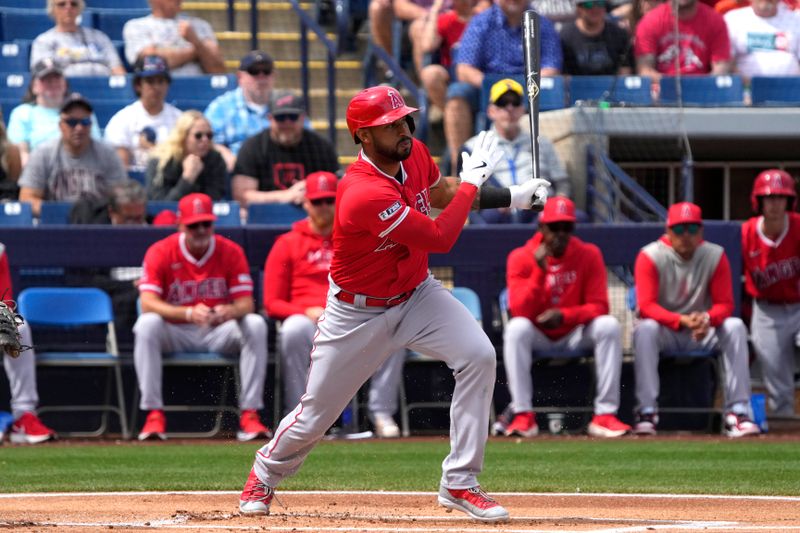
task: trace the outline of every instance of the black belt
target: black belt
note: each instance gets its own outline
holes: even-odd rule
[[[390,307],[398,305],[410,299],[416,289],[413,289],[389,298],[384,298],[366,297],[364,301],[364,306],[369,307]],[[357,295],[346,291],[341,291],[335,295],[340,301],[355,305]]]

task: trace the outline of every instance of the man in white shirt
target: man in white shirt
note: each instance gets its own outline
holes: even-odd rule
[[[149,55],[139,58],[134,66],[133,87],[139,99],[119,111],[110,119],[105,131],[105,141],[114,147],[123,163],[129,170],[144,171],[149,157],[149,151],[152,145],[165,140],[172,129],[181,113],[179,109],[165,101],[171,78],[166,59],[156,55]]]

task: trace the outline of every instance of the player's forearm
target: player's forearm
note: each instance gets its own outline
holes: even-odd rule
[[[212,74],[221,73],[225,73],[225,68],[224,61],[217,46],[203,41],[198,41],[195,47],[197,58],[204,72]]]
[[[167,320],[173,322],[191,322],[192,306],[180,306],[171,304],[165,301],[155,294],[148,292],[142,292],[140,298],[142,313],[151,312],[155,313]]]

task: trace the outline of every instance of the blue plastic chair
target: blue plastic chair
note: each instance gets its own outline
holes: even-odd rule
[[[724,75],[720,76],[686,76],[680,78],[680,83],[683,105],[706,106],[710,107],[717,106],[736,107],[744,105],[744,94],[742,78],[738,75]],[[659,100],[661,104],[678,104],[676,84],[676,77],[666,76],[660,79],[660,95]]]
[[[104,129],[112,117],[124,107],[128,105],[131,101],[92,101],[92,106],[100,128]]]
[[[115,10],[113,9],[136,10],[149,10],[149,5],[148,0],[86,0],[86,9],[102,9],[106,10],[108,9]],[[5,0],[0,0],[1,2]]]
[[[115,75],[107,77],[99,76],[91,76],[69,77],[68,80],[70,90],[81,94],[94,104],[101,101],[112,101],[118,104],[120,108],[133,102],[137,99],[133,87],[132,75]]]
[[[0,47],[0,72],[5,73],[28,73],[30,69],[29,61],[30,53],[30,41],[22,40],[3,43]]]
[[[6,9],[0,16],[0,23],[2,23],[2,39],[5,41],[13,41],[17,39],[31,40],[35,39],[38,35],[54,27],[54,22],[44,10],[18,9]]]
[[[46,8],[47,0],[0,0],[0,7],[5,8],[25,9],[34,10],[42,10],[42,11]]]
[[[571,106],[580,100],[595,103],[602,101],[613,103],[622,103],[634,105],[648,105],[652,104],[651,91],[651,81],[650,77],[630,76],[573,76],[569,82],[569,99]]]
[[[35,331],[37,326],[65,329],[78,329],[97,325],[106,327],[106,351],[60,351],[38,352],[36,356],[38,366],[84,368],[106,368],[108,373],[103,403],[92,405],[69,405],[38,408],[40,413],[73,411],[86,412],[102,412],[101,424],[94,432],[59,432],[64,435],[79,436],[98,436],[107,432],[109,412],[116,414],[119,418],[123,439],[130,436],[126,414],[125,399],[114,322],[114,315],[110,297],[102,290],[95,288],[75,288],[35,287],[25,289],[19,294],[18,303],[19,312]],[[112,392],[116,388],[116,405],[111,402]]]
[[[126,22],[132,19],[144,17],[150,14],[149,7],[134,9],[119,9],[95,8],[92,6],[84,11],[84,16],[90,19],[90,25],[106,34],[113,41],[119,41],[123,40],[123,29]],[[116,5],[115,8],[122,6]]]
[[[753,106],[797,106],[800,102],[800,76],[762,77],[756,76],[751,79],[751,100]]]
[[[166,99],[169,102],[183,110],[192,109],[204,110],[210,101],[222,94],[237,87],[235,75],[229,74],[216,74],[214,75],[189,76],[173,77]]]
[[[307,215],[303,209],[292,204],[287,204],[274,203],[270,204],[250,204],[248,207],[247,224],[256,224],[289,225],[298,220],[304,219]]]
[[[0,76],[0,101],[7,103],[12,103],[15,105],[22,103],[22,99],[26,92],[31,76],[27,73],[8,73]],[[8,116],[5,116],[6,123],[8,120]]]
[[[169,210],[177,213],[178,205],[177,201],[149,200],[146,205],[146,216],[152,217],[164,210]]]
[[[240,205],[238,201],[230,201],[228,202],[215,202],[212,208],[214,213],[217,217],[216,226],[221,227],[236,227],[241,226]]]
[[[0,204],[0,226],[9,226],[22,227],[33,226],[33,218],[31,205],[26,202],[10,202]]]
[[[61,225],[70,224],[69,216],[74,202],[60,201],[45,201],[41,204],[39,225]]]

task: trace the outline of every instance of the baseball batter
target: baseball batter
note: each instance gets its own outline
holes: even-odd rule
[[[753,299],[753,309],[751,321],[751,334],[754,348],[761,366],[767,390],[770,409],[774,415],[785,416],[793,415],[795,410],[794,354],[796,336],[800,334],[800,215],[795,212],[797,200],[794,180],[786,171],[771,169],[760,173],[755,180],[751,196],[752,207],[757,216],[750,219],[742,226],[742,248],[747,292]]]
[[[353,395],[393,351],[406,347],[443,361],[454,371],[455,383],[451,409],[451,451],[444,461],[438,500],[444,507],[461,510],[475,519],[494,522],[508,519],[508,512],[481,489],[476,476],[482,471],[484,449],[488,433],[489,410],[495,379],[496,354],[491,342],[466,308],[428,272],[428,253],[451,250],[472,207],[529,207],[536,189],[550,184],[545,180],[532,180],[511,188],[478,191],[501,157],[494,134],[482,134],[471,155],[466,155],[460,179],[442,177],[426,146],[412,137],[414,108],[408,107],[395,88],[380,86],[362,90],[350,101],[346,114],[349,131],[363,149],[338,186],[333,238],[334,250],[326,308],[318,323],[306,390],[298,406],[280,422],[273,439],[256,453],[255,462],[239,500],[241,514],[268,514],[275,489],[283,479],[297,471],[316,442],[320,440]],[[428,216],[433,207],[444,209],[435,220]]]

